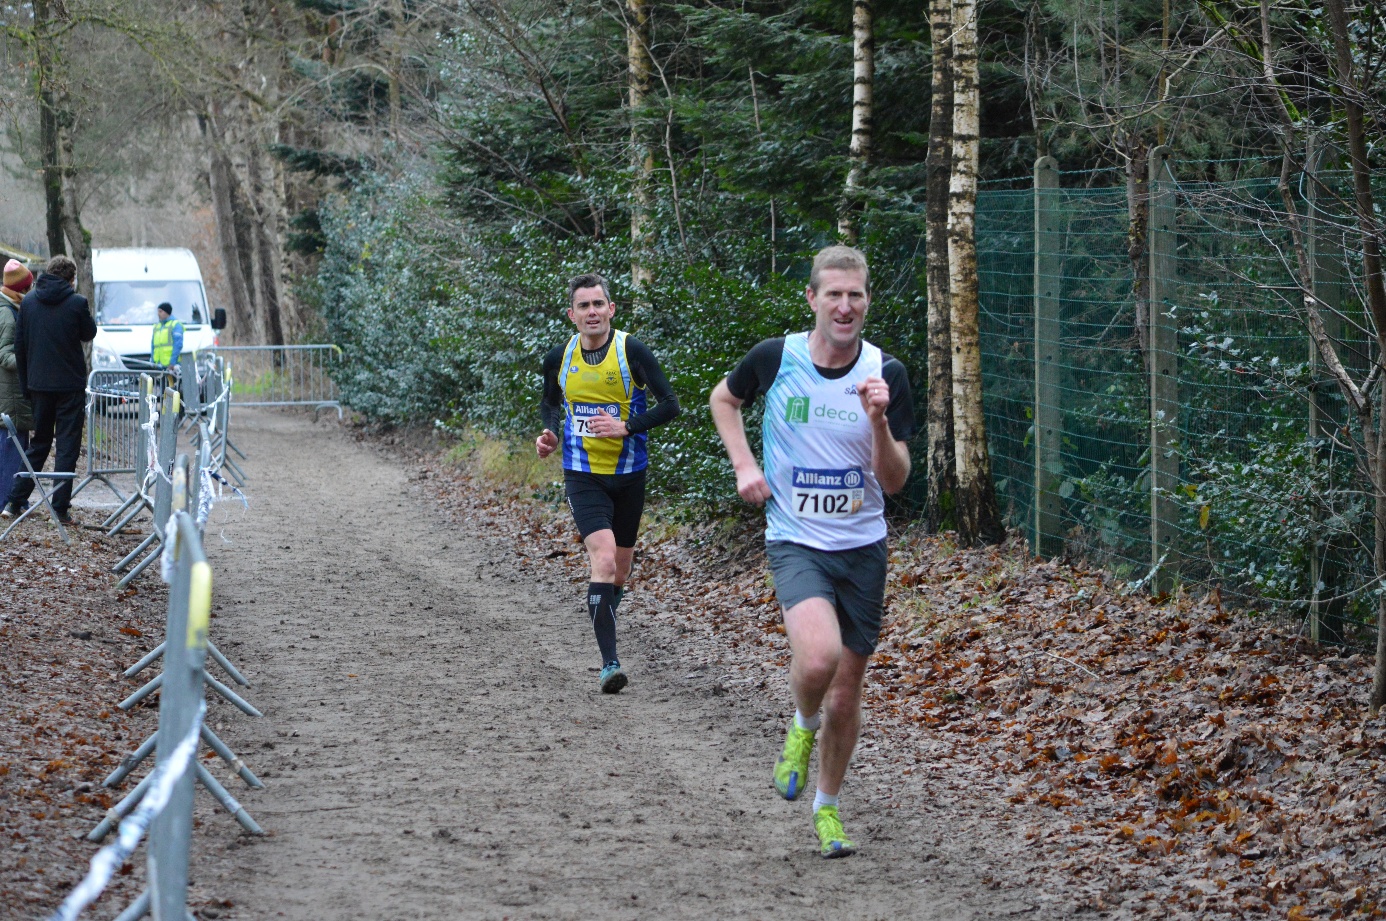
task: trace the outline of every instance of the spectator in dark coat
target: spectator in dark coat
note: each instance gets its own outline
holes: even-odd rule
[[[33,405],[34,427],[26,457],[35,470],[42,470],[56,438],[55,472],[74,473],[80,452],[84,416],[87,367],[82,344],[94,340],[97,330],[86,299],[75,291],[76,264],[67,256],[54,256],[35,283],[32,291],[23,298],[14,348],[21,385]],[[6,500],[12,514],[18,514],[34,489],[33,480],[17,479]],[[71,481],[60,482],[52,498],[53,509],[64,522],[70,520]]]
[[[0,495],[7,495],[14,481],[14,474],[22,469],[22,452],[27,448],[32,422],[31,408],[20,386],[14,347],[20,305],[23,297],[32,287],[33,275],[22,263],[11,258],[4,267],[3,284],[0,288],[0,412],[10,416],[17,430],[19,445],[15,445],[4,430],[0,427]],[[12,517],[10,506],[0,503],[0,517]]]

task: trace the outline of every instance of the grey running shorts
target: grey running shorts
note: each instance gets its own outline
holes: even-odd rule
[[[785,541],[768,541],[766,547],[778,599],[784,611],[809,598],[823,598],[832,604],[836,610],[844,647],[868,657],[875,649],[881,623],[888,554],[885,538],[875,543],[845,551],[824,551]]]

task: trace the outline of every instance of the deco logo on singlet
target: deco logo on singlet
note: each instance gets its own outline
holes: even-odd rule
[[[793,424],[806,424],[809,420],[810,400],[805,396],[788,397],[785,409],[785,422]]]
[[[854,410],[837,408],[820,404],[816,409],[811,409],[810,400],[808,396],[796,396],[787,398],[784,418],[786,423],[795,424],[808,424],[811,417],[818,422],[833,425],[845,425],[858,422],[860,415]]]

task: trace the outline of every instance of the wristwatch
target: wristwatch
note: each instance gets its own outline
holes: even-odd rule
[[[627,436],[628,436],[633,434],[630,428],[629,422],[628,420],[623,423],[625,430]]]

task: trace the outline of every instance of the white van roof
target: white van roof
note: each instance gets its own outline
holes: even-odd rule
[[[196,257],[187,248],[112,248],[108,249],[94,249],[91,255],[94,282],[156,280],[202,280]]]

